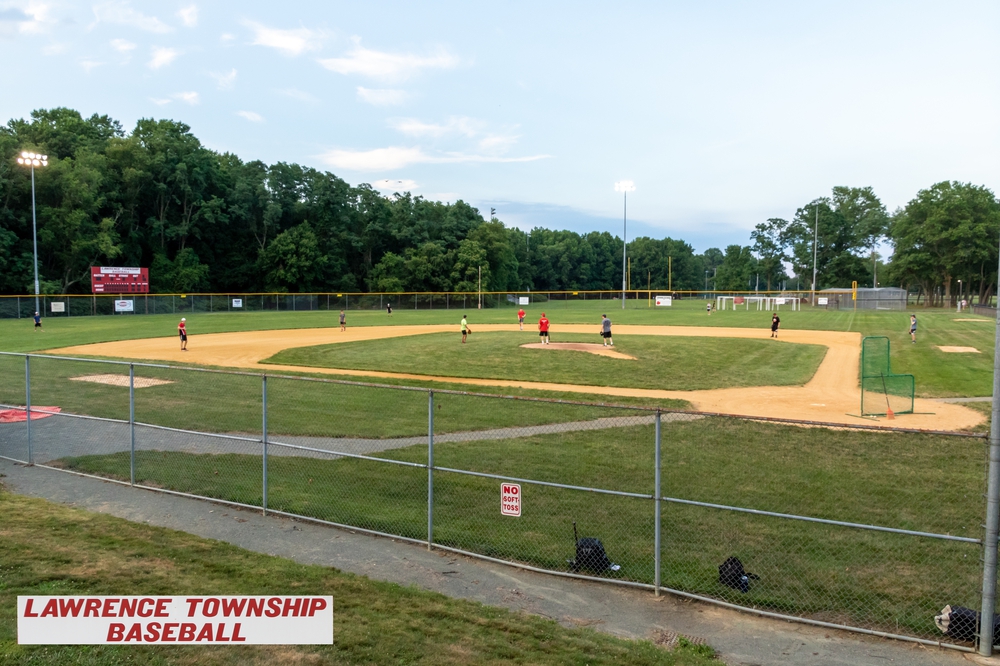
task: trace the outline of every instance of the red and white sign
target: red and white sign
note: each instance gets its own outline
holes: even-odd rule
[[[260,645],[297,644],[333,644],[333,596],[223,596],[219,597],[177,596],[172,597],[110,596],[18,596],[17,601],[18,623],[18,643],[36,645],[151,644],[171,643],[188,644],[256,644]]]
[[[501,514],[509,516],[520,517],[521,513],[521,488],[519,484],[501,483]]]
[[[655,298],[655,305],[659,306],[672,307],[672,296],[666,295],[657,295]]]

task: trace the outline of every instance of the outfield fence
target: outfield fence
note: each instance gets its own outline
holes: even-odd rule
[[[779,618],[971,651],[973,644],[942,635],[933,619],[946,604],[979,609],[982,595],[987,436],[746,417],[636,406],[603,404],[159,365],[0,352],[0,408],[0,457],[144,488],[368,532],[532,570],[665,592]],[[502,515],[501,494],[519,484],[520,516]],[[608,560],[598,554],[589,538],[600,539]],[[741,578],[731,558],[738,558],[747,578]]]
[[[472,292],[324,293],[235,293],[42,295],[38,297],[39,311],[44,317],[64,317],[142,314],[183,314],[229,312],[290,311],[385,310],[390,305],[396,310],[507,308],[544,304],[550,307],[566,303],[601,301],[611,304],[623,302],[622,290],[580,290],[576,291]],[[629,308],[656,308],[657,296],[670,296],[673,301],[696,301],[722,304],[722,298],[727,307],[751,310],[770,309],[783,312],[815,301],[809,291],[678,291],[677,290],[626,290],[624,302]],[[31,318],[35,311],[35,295],[0,295],[0,318]],[[824,297],[828,301],[819,308],[837,309],[836,297],[817,293],[817,297]],[[129,301],[131,310],[120,312],[116,310],[115,301]],[[850,291],[845,296],[850,301]]]

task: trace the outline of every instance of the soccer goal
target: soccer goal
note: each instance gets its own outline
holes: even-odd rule
[[[915,381],[913,375],[891,373],[890,354],[890,340],[884,336],[863,337],[861,353],[861,415],[866,416],[886,415],[889,409],[896,414],[913,413],[914,405]]]

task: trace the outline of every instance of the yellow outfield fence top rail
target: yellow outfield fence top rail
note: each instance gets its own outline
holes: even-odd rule
[[[329,296],[336,297],[403,296],[492,296],[514,295],[535,296],[556,294],[563,295],[585,295],[596,294],[618,296],[622,295],[622,290],[542,290],[528,291],[522,290],[433,292],[427,291],[377,292],[348,292],[344,291],[302,292],[240,292],[234,291],[212,292],[172,292],[81,294],[40,294],[38,298],[111,298],[118,299],[141,297],[195,297],[286,296]],[[629,289],[624,293],[631,295],[661,294],[688,295],[745,295],[749,296],[760,295],[782,296],[807,295],[813,293],[808,290],[773,290],[769,291],[709,290]],[[0,294],[0,298],[34,298],[35,294]],[[851,293],[851,288],[825,290],[823,294],[838,293]]]

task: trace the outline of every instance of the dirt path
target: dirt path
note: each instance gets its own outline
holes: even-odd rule
[[[688,400],[696,410],[744,415],[813,420],[856,425],[872,421],[856,417],[860,400],[858,378],[861,334],[855,333],[802,330],[782,330],[780,339],[791,343],[824,345],[828,350],[816,373],[805,386],[735,388],[689,391],[622,388],[505,380],[464,378],[372,371],[261,364],[264,360],[285,349],[343,342],[380,339],[441,332],[457,333],[457,325],[425,325],[413,326],[358,327],[342,332],[337,328],[300,329],[192,335],[188,352],[181,352],[174,337],[101,343],[50,350],[52,354],[77,356],[84,355],[210,365],[273,372],[304,371],[321,374],[434,381],[477,386],[513,387],[594,395]],[[899,415],[890,423],[903,427],[949,430],[973,427],[985,420],[983,414],[959,405],[918,398],[914,415]],[[615,336],[644,335],[765,339],[771,334],[768,329],[703,327],[617,325]],[[560,333],[595,333],[595,325],[561,325],[551,331],[556,341]],[[518,331],[517,325],[478,325],[478,331]]]

